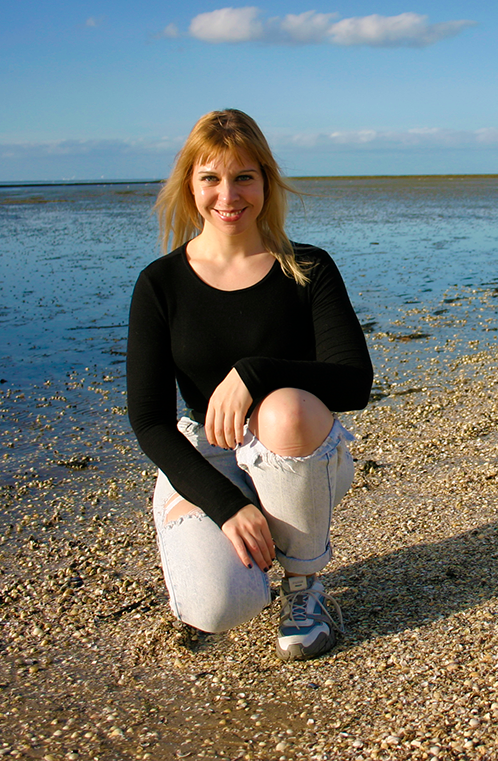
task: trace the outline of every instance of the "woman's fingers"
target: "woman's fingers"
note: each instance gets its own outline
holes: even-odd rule
[[[272,564],[275,555],[274,544],[265,518],[261,515],[264,522],[259,531],[255,530],[254,533],[247,538],[246,543],[257,565],[263,570],[267,570]]]
[[[268,553],[271,563],[275,559],[276,555],[275,550],[275,545],[272,537],[270,531],[268,524],[263,515],[264,523],[262,532],[265,545],[268,551]]]
[[[226,414],[223,419],[223,426],[220,432],[221,440],[225,442],[225,447],[232,449],[234,449],[237,443],[235,436],[235,428],[232,415]]]
[[[252,568],[252,559],[248,552],[245,544],[243,540],[238,536],[236,534],[232,536],[231,534],[227,533],[228,538],[230,539],[240,559],[244,565],[248,568]]]
[[[211,414],[206,413],[205,427],[205,431],[208,442],[213,445],[226,449],[234,449],[238,442],[235,433],[235,425],[231,423],[228,417],[220,412],[215,414],[213,410]]]
[[[261,534],[259,537],[247,537],[245,540],[245,544],[256,564],[261,570],[266,571],[272,566],[272,559],[268,548]]]
[[[241,560],[247,567],[251,567],[251,557],[261,570],[265,571],[269,569],[275,556],[274,546],[267,522],[261,512],[253,505],[247,505],[223,524],[222,530],[231,541]]]
[[[225,448],[235,448],[238,443],[242,443],[246,416],[252,402],[252,398],[237,371],[233,368],[213,392],[209,401],[205,424],[205,431],[209,443]]]
[[[241,411],[235,415],[234,420],[234,447],[238,444],[242,444],[244,439],[244,429],[246,417]]]
[[[208,442],[213,445],[222,447],[223,449],[229,448],[224,435],[224,415],[219,411],[217,411],[210,405],[206,414],[205,425],[205,431]]]

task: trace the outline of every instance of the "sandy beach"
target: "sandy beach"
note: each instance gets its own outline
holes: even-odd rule
[[[498,386],[496,353],[476,350],[445,363],[427,361],[421,387],[393,389],[362,412],[342,418],[357,436],[352,448],[357,468],[354,486],[336,511],[331,529],[334,557],[322,575],[326,587],[342,605],[347,631],[335,651],[313,662],[282,664],[273,651],[279,609],[276,603],[250,623],[223,635],[204,635],[176,623],[170,615],[149,511],[155,471],[138,449],[128,428],[120,373],[73,372],[58,384],[48,380],[28,393],[0,384],[3,453],[1,554],[1,594],[0,757],[27,759],[104,761],[177,758],[361,760],[370,759],[498,759],[497,591],[498,587]],[[277,591],[280,571],[274,568],[271,579]]]

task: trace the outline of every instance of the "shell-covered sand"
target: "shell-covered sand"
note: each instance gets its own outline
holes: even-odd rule
[[[423,387],[395,389],[360,413],[342,418],[357,435],[352,450],[358,466],[354,486],[335,512],[331,532],[335,555],[323,574],[324,584],[343,607],[347,633],[335,650],[314,662],[282,664],[273,647],[278,617],[277,602],[249,624],[222,635],[202,635],[175,623],[169,610],[152,527],[150,501],[155,475],[128,431],[123,397],[113,376],[71,374],[57,388],[48,382],[26,395],[0,386],[3,456],[1,535],[1,592],[0,757],[51,761],[192,758],[309,760],[498,759],[498,385],[496,353],[472,353],[442,367],[427,361]],[[272,578],[277,591],[280,572],[274,568]]]

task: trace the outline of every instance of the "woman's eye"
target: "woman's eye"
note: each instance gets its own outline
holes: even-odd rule
[[[217,180],[217,177],[212,175],[207,175],[209,176],[204,176],[200,179],[205,182],[213,182]]]
[[[240,175],[238,178],[239,181],[249,181],[253,179],[254,178],[250,175]]]

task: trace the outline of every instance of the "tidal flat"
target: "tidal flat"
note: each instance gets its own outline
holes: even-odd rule
[[[170,613],[155,542],[150,506],[155,473],[129,431],[124,390],[124,360],[127,306],[138,270],[157,255],[150,188],[78,189],[38,191],[55,202],[0,205],[3,221],[0,248],[3,352],[0,367],[0,442],[2,449],[0,533],[0,756],[51,761],[202,758],[337,761],[341,760],[497,759],[498,686],[496,617],[498,613],[498,426],[496,226],[498,183],[471,178],[467,189],[442,180],[426,189],[357,179],[348,184],[302,184],[315,194],[305,215],[298,204],[290,213],[292,236],[333,250],[368,339],[377,372],[372,400],[366,410],[341,417],[355,435],[356,478],[352,489],[336,510],[330,532],[335,555],[323,574],[325,586],[341,603],[347,631],[335,651],[313,662],[283,664],[275,657],[274,642],[279,610],[276,603],[247,625],[222,635],[206,635],[176,623]],[[270,574],[275,594],[281,577],[277,566]]]
[[[285,664],[277,660],[273,644],[278,620],[277,602],[248,624],[222,635],[206,635],[176,623],[170,614],[156,548],[150,508],[154,471],[135,447],[113,393],[113,378],[73,377],[64,387],[42,386],[31,398],[0,392],[1,413],[9,428],[3,433],[4,465],[17,464],[10,479],[2,484],[1,595],[0,754],[5,757],[54,759],[168,759],[185,758],[268,759],[494,759],[498,757],[497,615],[498,611],[498,386],[496,352],[461,356],[451,369],[429,367],[426,388],[372,403],[364,412],[344,417],[356,436],[352,449],[357,464],[354,486],[336,510],[331,529],[334,557],[323,573],[325,587],[341,602],[347,630],[335,651],[315,661]],[[280,574],[275,567],[271,574],[276,595]],[[32,458],[35,444],[41,456]]]

